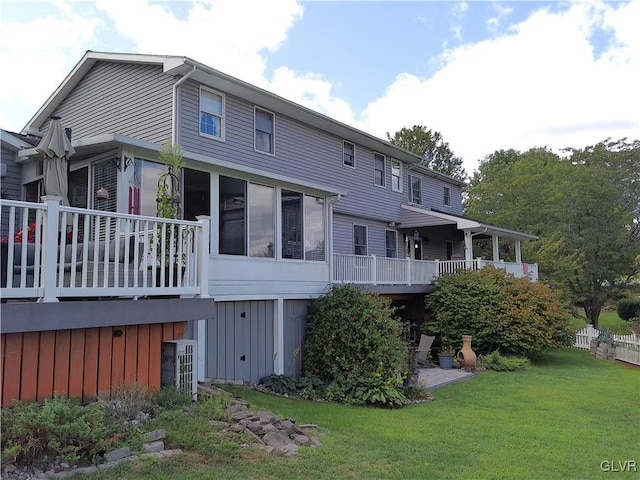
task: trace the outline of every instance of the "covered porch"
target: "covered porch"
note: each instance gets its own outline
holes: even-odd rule
[[[538,239],[536,236],[499,227],[467,218],[433,210],[429,210],[409,205],[402,205],[402,222],[395,227],[405,238],[405,258],[393,258],[345,254],[334,254],[332,281],[336,283],[353,283],[375,285],[400,285],[407,286],[430,285],[441,275],[455,273],[461,270],[479,270],[490,265],[503,269],[509,274],[519,278],[528,278],[532,281],[538,281],[538,264],[523,262],[521,246],[523,241]],[[491,258],[474,257],[474,241],[491,242]],[[501,239],[509,239],[513,245],[513,259],[506,260],[500,257],[499,243]],[[434,237],[438,239],[439,248],[432,247]]]

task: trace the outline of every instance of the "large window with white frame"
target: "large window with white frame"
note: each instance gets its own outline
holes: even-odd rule
[[[445,186],[443,190],[443,204],[446,206],[451,206],[451,191],[450,187]]]
[[[343,165],[350,167],[355,167],[355,144],[345,141],[343,143]]]
[[[397,234],[395,230],[385,230],[386,256],[390,258],[397,258]]]
[[[257,107],[255,107],[255,138],[254,142],[255,150],[260,152],[267,153],[272,155],[275,154],[275,145],[274,141],[275,137],[275,116],[273,113]]]
[[[326,257],[325,250],[325,205],[324,198],[307,195],[295,191],[282,190],[281,196],[282,230],[282,258],[301,259],[315,261],[325,261]]]
[[[248,200],[249,210],[248,214],[249,222],[249,254],[253,257],[264,257],[273,258],[275,255],[275,204],[276,196],[274,187],[252,183],[249,183],[248,196]]]
[[[354,255],[367,255],[367,227],[362,225],[357,225],[353,224],[353,235]]]
[[[202,87],[200,89],[200,134],[217,139],[224,140],[225,95],[213,91]]]
[[[223,176],[219,177],[219,253],[231,255],[248,255],[254,257],[266,257],[273,258],[275,254],[275,187],[252,183],[239,179]]]
[[[417,176],[409,175],[408,182],[409,180],[409,201],[414,204],[421,205],[422,203],[421,179]]]
[[[374,184],[378,186],[385,187],[385,167],[386,163],[385,156],[378,153],[374,153]]]
[[[391,163],[391,186],[393,191],[402,192],[401,171],[401,162],[394,160]]]

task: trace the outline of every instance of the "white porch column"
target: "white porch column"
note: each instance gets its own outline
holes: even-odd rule
[[[274,303],[274,366],[274,373],[280,375],[284,374],[284,300],[280,296]]]
[[[518,263],[522,263],[521,246],[521,239],[520,241],[519,239],[515,241],[515,261]]]
[[[467,230],[464,230],[465,256],[465,260],[468,262],[473,260],[473,240],[472,236],[471,231]]]
[[[497,235],[493,235],[492,238],[492,259],[494,262],[498,262],[500,260],[499,255],[499,238]]]

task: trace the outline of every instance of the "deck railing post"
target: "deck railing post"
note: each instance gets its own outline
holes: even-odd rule
[[[376,257],[375,255],[371,255],[371,269],[370,273],[371,277],[371,281],[373,285],[377,285],[377,264]]]
[[[406,259],[406,276],[407,284],[408,286],[412,285],[412,275],[411,260],[408,256]]]
[[[58,253],[58,245],[60,210],[60,197],[52,196],[44,196],[42,199],[46,205],[44,213],[42,247],[42,263],[43,267],[41,273],[41,284],[43,288],[43,296],[37,300],[41,303],[51,303],[58,302],[56,285]]]
[[[209,250],[210,236],[209,238],[210,226],[210,216],[197,216],[196,218],[201,226],[198,230],[198,238],[199,250],[197,253],[196,265],[198,266],[198,279],[200,291],[198,297],[203,298],[209,298],[208,292],[209,274],[209,258],[210,260]]]

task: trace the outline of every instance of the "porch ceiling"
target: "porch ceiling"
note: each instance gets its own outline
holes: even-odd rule
[[[534,240],[538,238],[537,236],[504,228],[463,217],[444,213],[437,211],[424,209],[409,205],[402,205],[402,219],[401,228],[415,228],[448,225],[454,225],[460,230],[466,230],[476,235],[493,236],[493,235],[514,240]]]

